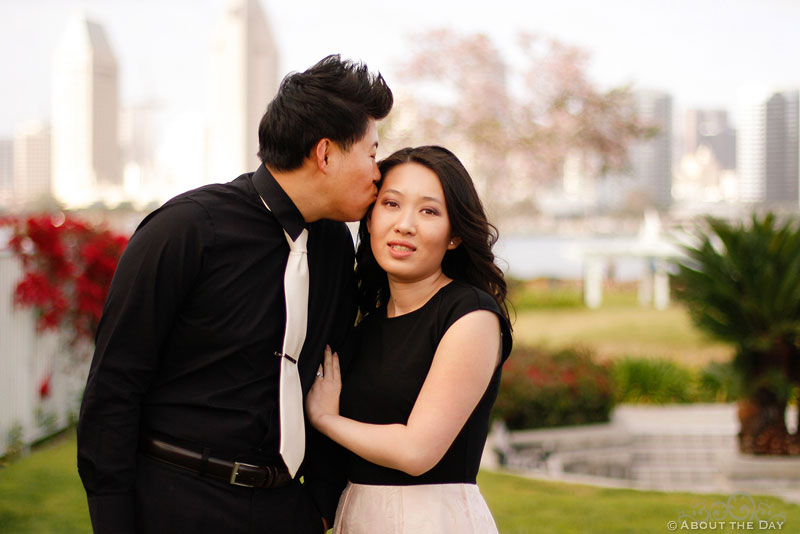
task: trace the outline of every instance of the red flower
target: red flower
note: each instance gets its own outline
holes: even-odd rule
[[[569,386],[574,386],[576,382],[576,377],[575,373],[572,369],[568,369],[563,371],[560,377],[561,382]]]
[[[48,374],[41,380],[39,386],[38,391],[40,399],[44,399],[50,396],[51,390],[51,376],[52,375]]]
[[[15,289],[14,301],[17,306],[34,308],[38,317],[37,326],[38,330],[65,329],[73,342],[83,339],[91,340],[100,317],[109,286],[119,258],[127,245],[128,239],[102,228],[95,228],[84,222],[65,216],[54,218],[46,215],[19,219],[4,219],[2,223],[14,226],[14,233],[9,242],[9,247],[22,261],[24,276]]]

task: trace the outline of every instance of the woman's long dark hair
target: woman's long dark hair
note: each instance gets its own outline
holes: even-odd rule
[[[484,290],[494,298],[510,327],[508,307],[506,301],[507,288],[502,272],[495,263],[492,248],[498,238],[498,231],[487,219],[485,211],[469,174],[457,157],[447,149],[437,146],[423,146],[414,148],[403,148],[378,163],[382,181],[390,170],[399,165],[411,162],[421,164],[435,173],[440,181],[444,194],[452,235],[461,238],[461,245],[446,252],[442,262],[442,271],[450,278],[470,284]],[[359,226],[356,275],[358,282],[359,313],[362,319],[388,302],[389,290],[387,275],[378,264],[372,252],[366,221],[371,215],[371,207]]]

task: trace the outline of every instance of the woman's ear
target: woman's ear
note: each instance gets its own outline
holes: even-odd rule
[[[452,250],[458,247],[461,243],[461,238],[456,236],[457,237],[452,237],[449,242],[447,248],[448,250]]]

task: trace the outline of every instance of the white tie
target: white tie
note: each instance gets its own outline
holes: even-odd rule
[[[280,453],[292,477],[294,477],[304,457],[305,441],[302,389],[298,369],[299,357],[306,336],[307,322],[309,276],[306,247],[308,232],[305,228],[295,241],[284,231],[291,250],[286,265],[284,280],[286,315],[286,321],[281,364],[279,401],[280,419]]]

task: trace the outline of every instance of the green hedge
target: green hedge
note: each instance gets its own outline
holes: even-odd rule
[[[614,382],[616,402],[624,403],[660,404],[702,402],[731,402],[738,398],[741,388],[737,377],[730,363],[712,362],[702,370],[693,369],[668,360],[627,357],[614,362],[611,369]]]
[[[615,386],[615,396],[618,402],[663,404],[670,403],[687,403],[692,401],[692,374],[690,370],[669,360],[657,360],[633,358],[625,358],[614,362],[612,369]]]
[[[697,370],[668,360],[627,357],[607,364],[596,363],[588,350],[570,348],[553,351],[540,348],[523,348],[514,350],[504,367],[500,391],[493,412],[493,418],[503,420],[510,430],[527,429],[607,422],[616,403],[651,404],[706,402],[730,402],[737,399],[742,389],[730,363],[713,362],[703,369]]]

